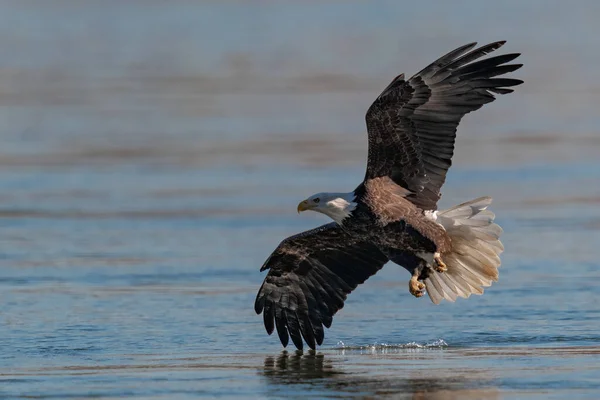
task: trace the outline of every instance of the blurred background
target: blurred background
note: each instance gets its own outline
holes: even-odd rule
[[[305,1],[178,1],[0,0],[0,299],[0,396],[181,398],[205,396],[244,397],[387,395],[414,398],[553,397],[595,397],[599,389],[598,265],[600,232],[600,112],[600,3],[592,0],[564,1]],[[317,355],[282,355],[277,337],[268,337],[251,306],[264,276],[257,270],[282,238],[326,222],[324,215],[296,215],[296,204],[316,191],[351,191],[363,177],[367,151],[364,113],[390,79],[403,72],[409,76],[448,51],[473,40],[483,44],[500,39],[509,41],[499,52],[522,52],[523,68],[512,75],[526,82],[515,91],[465,118],[459,128],[456,151],[440,207],[491,194],[506,248],[500,280],[482,296],[436,307],[407,293],[408,273],[391,264],[350,296]]]

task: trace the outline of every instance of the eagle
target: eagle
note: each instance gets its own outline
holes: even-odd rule
[[[254,307],[257,314],[263,313],[264,325],[269,336],[276,330],[282,345],[286,347],[290,339],[300,351],[304,342],[313,350],[324,341],[324,327],[330,328],[334,314],[342,308],[348,295],[390,261],[403,267],[410,273],[409,292],[419,298],[426,292],[433,303],[438,304],[444,299],[453,303],[458,297],[468,298],[472,294],[480,294],[498,278],[499,256],[504,249],[499,239],[503,229],[494,222],[495,214],[487,209],[493,199],[482,197],[445,210],[437,210],[440,191],[452,162],[457,128],[463,116],[495,100],[495,96],[511,93],[523,80],[500,77],[521,68],[522,64],[510,63],[521,54],[514,53],[482,58],[501,47],[506,41],[499,41],[476,48],[477,43],[466,44],[441,57],[410,78],[399,75],[384,89],[367,111],[368,157],[365,177],[355,190],[348,193],[318,193],[299,203],[297,212],[309,210],[328,215],[332,222],[284,239],[261,267],[260,271],[269,270],[256,298]]]

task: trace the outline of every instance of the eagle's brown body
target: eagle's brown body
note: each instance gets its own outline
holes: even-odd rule
[[[474,43],[463,46],[438,59],[408,80],[401,75],[394,79],[369,108],[366,117],[369,144],[367,168],[363,182],[352,192],[323,204],[315,197],[301,203],[303,209],[315,209],[329,215],[336,221],[285,239],[262,266],[261,271],[270,269],[255,301],[255,311],[263,314],[266,330],[270,335],[276,328],[283,346],[288,345],[289,337],[300,350],[304,340],[312,349],[324,339],[323,326],[330,328],[333,316],[343,305],[347,295],[391,260],[404,267],[412,274],[409,286],[411,293],[419,297],[425,287],[433,303],[483,293],[483,289],[498,278],[499,256],[503,249],[499,239],[502,229],[493,222],[494,214],[487,209],[492,198],[480,198],[443,211],[437,211],[437,203],[452,159],[457,126],[463,116],[494,100],[494,94],[505,94],[513,91],[508,88],[523,83],[517,79],[494,78],[519,69],[522,64],[507,64],[520,54],[508,54],[475,61],[502,46],[505,42],[495,42],[474,50]]]
[[[364,183],[365,189],[365,195],[362,200],[369,208],[375,217],[376,225],[384,228],[396,222],[403,221],[426,239],[432,242],[433,246],[434,251],[442,253],[448,252],[451,248],[451,241],[444,228],[432,219],[426,217],[423,210],[406,198],[410,193],[405,189],[398,185],[389,177],[379,177],[368,180]],[[433,247],[429,245],[422,249],[422,251],[431,251]],[[400,242],[394,241],[396,245]]]

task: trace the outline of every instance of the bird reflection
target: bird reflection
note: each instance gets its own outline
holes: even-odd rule
[[[318,354],[313,351],[303,354],[299,352],[291,353],[285,352],[276,357],[269,356],[265,358],[263,374],[271,391],[278,392],[286,392],[296,386],[295,390],[317,391],[322,395],[333,397],[364,396],[364,397],[379,396],[420,400],[432,399],[436,400],[457,399],[496,399],[501,396],[496,388],[489,388],[489,380],[481,376],[481,371],[460,370],[454,373],[450,370],[438,375],[436,370],[418,370],[410,369],[409,375],[398,375],[399,370],[394,369],[386,376],[383,369],[370,370],[378,375],[369,377],[368,365],[363,372],[347,372],[339,367],[339,360],[330,359],[323,354]]]
[[[264,372],[265,376],[274,378],[279,383],[291,384],[296,383],[306,383],[307,380],[331,377],[342,373],[334,368],[331,360],[326,360],[323,354],[318,354],[312,350],[307,353],[297,352],[290,354],[286,351],[282,352],[277,358],[270,356],[266,357],[264,363]]]

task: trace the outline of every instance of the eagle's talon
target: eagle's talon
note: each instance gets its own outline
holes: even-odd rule
[[[418,298],[423,296],[424,294],[425,284],[422,284],[424,283],[418,281],[417,277],[414,276],[410,278],[409,285],[409,292],[414,296]]]
[[[435,253],[433,258],[435,263],[435,270],[440,273],[442,273],[446,272],[448,268],[447,268],[446,264],[442,261],[441,256],[439,253]]]

